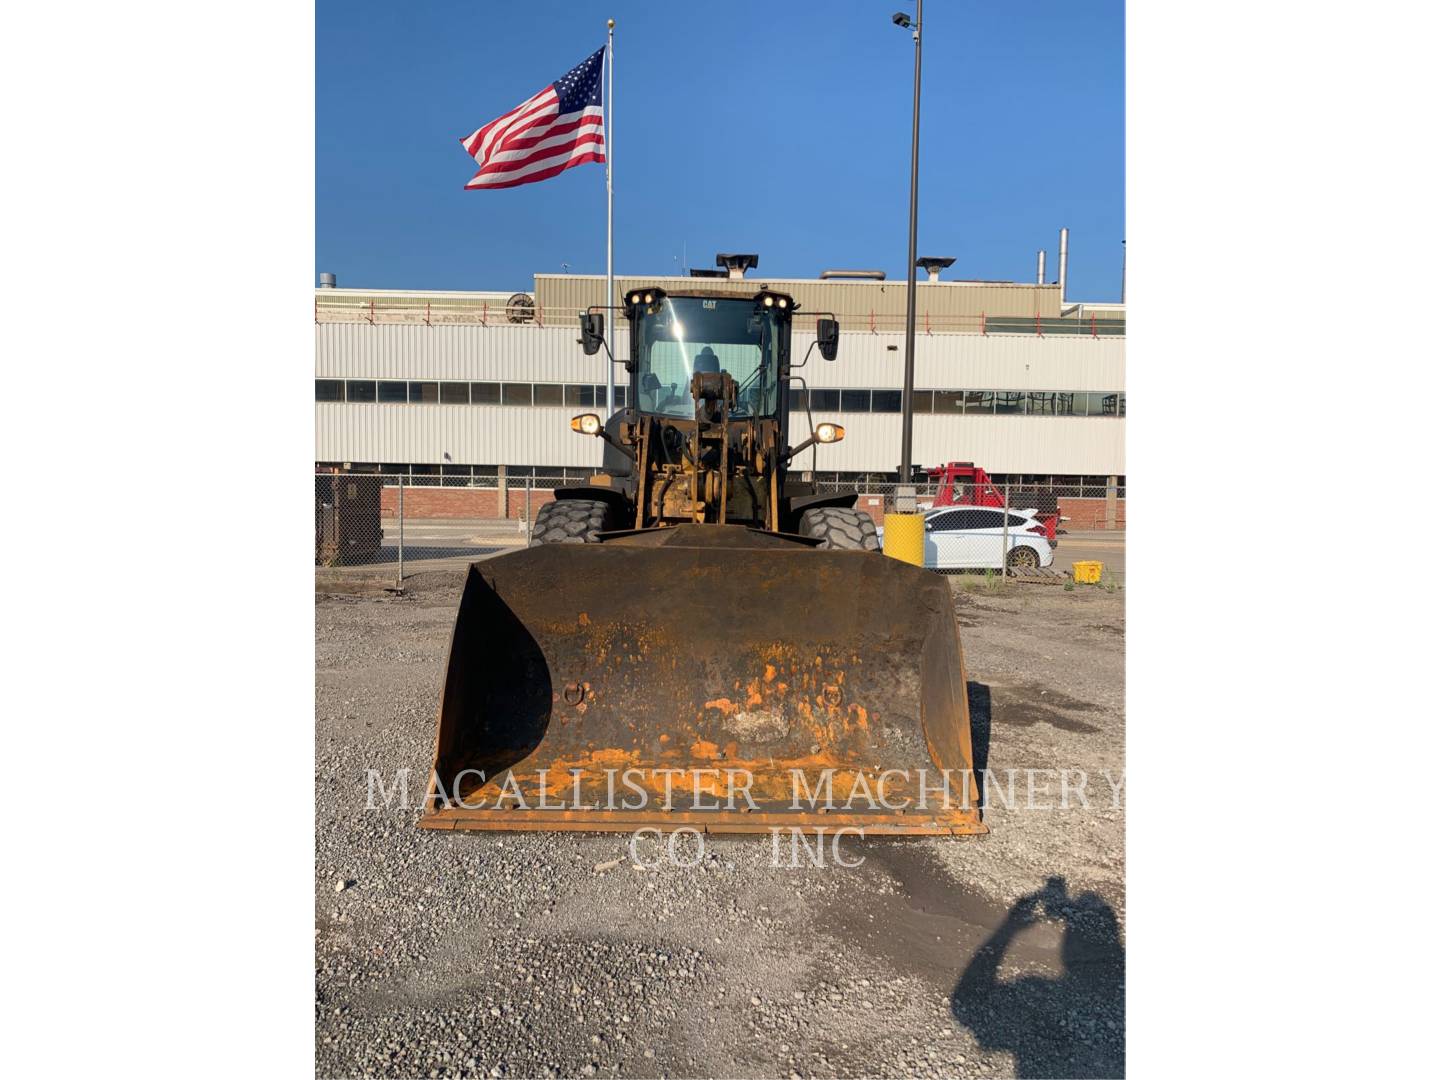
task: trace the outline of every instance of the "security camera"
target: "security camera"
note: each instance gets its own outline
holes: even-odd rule
[[[903,12],[898,12],[892,15],[892,22],[896,25],[903,28],[910,28],[912,24],[909,15]]]

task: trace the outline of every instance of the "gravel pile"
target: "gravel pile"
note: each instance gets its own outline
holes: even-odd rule
[[[1123,811],[1109,809],[1110,787],[1098,774],[1123,770],[1123,594],[1029,586],[1014,594],[955,595],[978,725],[992,768],[1093,770],[1091,811],[992,810],[992,835],[980,839],[872,841],[845,849],[862,867],[773,867],[768,838],[685,839],[678,849],[696,868],[670,866],[653,840],[641,840],[633,862],[628,835],[434,833],[415,828],[416,810],[367,808],[367,770],[377,769],[388,785],[408,767],[412,801],[424,793],[445,651],[463,578],[459,569],[411,578],[401,598],[363,588],[317,596],[316,845],[316,1069],[325,1076],[900,1076],[1119,1075],[1123,1073]]]

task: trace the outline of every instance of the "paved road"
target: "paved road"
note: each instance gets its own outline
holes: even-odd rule
[[[1101,561],[1104,565],[1104,573],[1108,576],[1112,573],[1123,582],[1125,571],[1125,531],[1075,531],[1059,535],[1059,545],[1054,552],[1056,569],[1069,571],[1073,562],[1088,560]]]

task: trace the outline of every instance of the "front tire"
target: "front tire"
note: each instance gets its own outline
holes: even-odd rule
[[[820,539],[819,549],[879,551],[881,547],[873,517],[854,508],[824,507],[804,511],[801,516],[799,530],[801,535]]]
[[[618,515],[613,507],[604,501],[581,499],[558,499],[540,506],[531,531],[530,546],[560,543],[598,543],[598,533],[619,527]]]

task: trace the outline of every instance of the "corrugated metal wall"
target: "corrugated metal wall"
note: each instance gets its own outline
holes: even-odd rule
[[[316,461],[595,466],[600,443],[571,433],[567,422],[575,409],[501,406],[316,403]],[[523,326],[443,326],[328,323],[316,326],[317,378],[604,383],[608,360],[582,355],[574,328]],[[1110,392],[1125,388],[1124,338],[1000,336],[940,334],[916,338],[916,388]],[[1124,418],[916,415],[915,417],[915,461],[973,460],[996,472],[1124,475]],[[899,388],[903,380],[903,334],[845,333],[837,362],[827,364],[816,351],[798,372],[811,387]],[[820,449],[819,469],[889,471],[898,464],[899,415],[842,413],[834,417],[848,429],[844,443]],[[795,359],[803,355],[813,335],[796,334]],[[619,366],[617,384],[629,378]]]
[[[906,314],[906,281],[806,280],[771,279],[753,270],[749,278],[740,280],[651,277],[616,277],[617,300],[627,289],[652,285],[676,289],[690,288],[719,289],[752,296],[764,283],[794,296],[802,312],[830,311],[839,315],[844,329],[864,329],[872,313],[883,327],[890,328]],[[935,322],[986,316],[1026,316],[1059,317],[1060,308],[1059,285],[1001,283],[917,282],[917,319],[922,326],[927,313]],[[573,320],[579,310],[604,303],[604,278],[576,275],[536,275],[535,299],[549,318]]]

